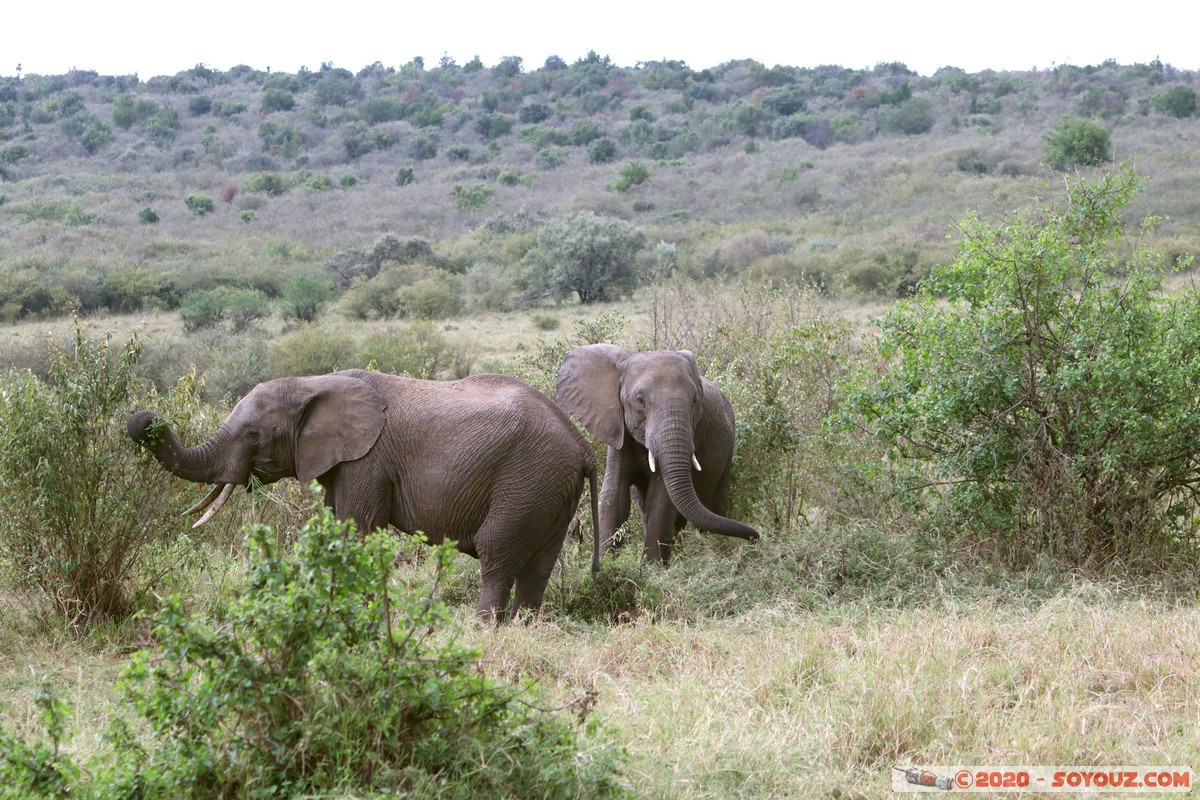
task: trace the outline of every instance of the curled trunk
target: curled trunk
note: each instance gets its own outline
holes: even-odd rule
[[[696,493],[693,478],[694,443],[690,429],[678,424],[668,424],[655,441],[654,452],[669,496],[676,509],[693,525],[700,530],[751,540],[758,539],[759,535],[755,529],[742,523],[714,513],[702,503]]]
[[[131,416],[127,424],[127,432],[131,439],[150,450],[163,467],[179,478],[200,483],[239,483],[233,476],[218,475],[213,455],[214,450],[221,434],[220,430],[206,444],[193,448],[185,447],[179,443],[167,425],[159,420],[158,415],[149,411],[138,411]]]

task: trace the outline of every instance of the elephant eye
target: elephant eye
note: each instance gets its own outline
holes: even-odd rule
[[[251,429],[247,432],[246,437],[249,442],[253,444],[257,443],[259,439],[259,431]]]
[[[635,401],[638,406],[644,406],[645,404],[644,396],[640,393],[635,394]]]

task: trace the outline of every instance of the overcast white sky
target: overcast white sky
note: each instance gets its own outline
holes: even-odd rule
[[[374,62],[397,67],[420,55],[431,68],[444,53],[463,65],[477,54],[488,67],[507,55],[523,57],[526,70],[538,69],[551,54],[572,62],[592,50],[627,68],[642,60],[677,59],[697,69],[749,57],[766,65],[870,67],[877,63],[898,61],[925,76],[947,65],[968,71],[1044,69],[1060,64],[1147,63],[1156,58],[1182,69],[1200,69],[1200,49],[1195,36],[1200,13],[1186,3],[1177,7],[1119,4],[1122,13],[1106,13],[1105,3],[1078,4],[1043,0],[968,3],[960,0],[808,0],[724,0],[710,4],[659,0],[385,0],[381,3],[238,0],[47,0],[16,0],[6,5],[0,36],[0,75],[13,76],[19,63],[25,74],[61,74],[76,68],[105,74],[172,75],[200,63],[222,71],[239,64],[285,72],[319,68],[323,61],[355,71]]]

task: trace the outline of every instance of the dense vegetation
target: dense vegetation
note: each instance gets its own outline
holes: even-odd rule
[[[1049,171],[1133,158],[1150,185],[1169,254],[1177,258],[1200,250],[1193,191],[1198,174],[1194,73],[1163,64],[1060,66],[1045,71],[968,73],[948,67],[924,78],[895,63],[869,69],[768,67],[746,59],[699,71],[672,60],[620,67],[594,52],[572,64],[553,57],[534,70],[515,57],[490,67],[443,58],[437,65],[367,66],[356,73],[330,64],[294,75],[242,67],[220,72],[201,65],[173,76],[29,75],[0,82],[0,229],[9,245],[0,256],[0,316],[10,321],[79,309],[85,313],[181,309],[194,329],[216,322],[224,305],[235,325],[275,305],[280,313],[312,318],[319,285],[295,286],[301,277],[335,289],[355,317],[447,317],[472,309],[527,305],[577,291],[585,302],[623,296],[646,275],[736,276],[815,284],[827,292],[894,297],[954,253],[944,238],[968,208],[987,216],[1025,205]],[[581,211],[634,225],[647,243],[623,280],[588,282],[539,258],[554,223]]]
[[[1197,395],[1200,295],[1188,276],[1199,241],[1195,75],[1160,63],[921,77],[894,63],[871,70],[768,68],[747,60],[699,72],[673,61],[618,68],[594,53],[578,62],[410,65],[284,75],[197,67],[173,77],[29,76],[0,85],[0,313],[10,330],[0,354],[0,634],[16,644],[1,655],[0,796],[228,796],[400,792],[444,796],[886,796],[894,764],[1196,764],[1200,754],[1187,675],[1200,668],[1194,642],[1200,437]],[[351,540],[294,481],[254,489],[196,535],[176,513],[195,498],[123,438],[123,419],[136,407],[155,407],[190,444],[213,430],[234,399],[266,378],[358,366],[444,379],[484,369],[514,373],[546,393],[571,347],[600,340],[641,348],[690,348],[739,416],[732,514],[765,532],[755,545],[685,532],[679,558],[665,571],[638,563],[639,546],[619,546],[594,579],[586,535],[568,541],[538,624],[495,632],[470,623],[478,563],[394,537]]]

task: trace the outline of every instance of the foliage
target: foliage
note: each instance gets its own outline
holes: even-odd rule
[[[1197,110],[1197,98],[1195,90],[1189,86],[1177,85],[1154,98],[1153,103],[1155,109],[1181,119],[1194,116]]]
[[[250,176],[242,185],[242,189],[247,192],[258,192],[273,196],[279,196],[286,192],[287,186],[282,176],[274,172],[261,172]]]
[[[77,320],[71,343],[50,342],[47,378],[38,378],[28,371],[8,373],[0,393],[0,552],[5,567],[38,607],[78,627],[90,626],[134,613],[162,575],[154,571],[155,555],[165,553],[181,528],[167,498],[169,475],[147,461],[125,436],[124,420],[139,398],[134,371],[143,346],[136,333],[119,347],[108,334],[102,341],[89,340]],[[189,383],[183,383],[164,401],[186,417],[193,403]]]
[[[496,192],[495,188],[487,184],[477,183],[469,186],[455,185],[452,189],[451,195],[454,208],[460,211],[478,212],[482,210],[492,202]]]
[[[1064,199],[992,227],[971,216],[965,223],[959,257],[952,265],[936,270],[914,300],[898,304],[881,322],[888,370],[877,382],[858,389],[851,401],[864,426],[890,446],[893,460],[916,465],[911,492],[948,516],[951,528],[967,532],[1007,563],[1027,564],[1044,555],[1076,565],[1115,563],[1140,569],[1169,557],[1194,558],[1189,531],[1197,510],[1193,488],[1200,479],[1200,411],[1196,403],[1196,377],[1200,372],[1200,293],[1194,287],[1163,296],[1161,258],[1149,251],[1141,238],[1128,247],[1120,214],[1140,186],[1129,170],[1067,185]],[[1140,234],[1149,234],[1157,220],[1147,219]]]
[[[283,377],[299,375],[319,375],[343,369],[363,367],[367,365],[358,358],[356,339],[341,327],[313,324],[302,324],[296,330],[282,336],[273,343],[269,357],[268,371],[271,377]]]
[[[216,326],[224,322],[229,324],[231,332],[238,333],[246,330],[259,320],[268,316],[270,312],[269,301],[262,291],[255,289],[240,289],[228,287],[219,287],[211,290],[199,290],[185,295],[180,303],[179,312],[185,330],[191,332]]]
[[[471,358],[470,350],[451,343],[427,321],[418,321],[402,327],[392,327],[366,335],[358,346],[357,361],[364,366],[372,365],[381,372],[434,380],[447,372],[457,379],[470,374]]]
[[[138,217],[140,223],[144,225],[155,224],[159,222],[158,214],[151,208],[147,206],[140,211]]]
[[[281,298],[281,313],[284,319],[307,323],[315,322],[325,307],[334,297],[333,288],[328,281],[308,275],[298,275],[285,286]]]
[[[650,176],[650,169],[640,161],[632,161],[625,164],[621,169],[617,178],[610,186],[613,190],[623,193],[636,186],[646,183]]]
[[[510,311],[515,305],[516,287],[514,277],[504,265],[490,261],[481,261],[468,269],[462,278],[462,291],[465,302],[469,308],[490,311]]]
[[[399,543],[380,531],[360,540],[326,510],[305,525],[291,553],[264,525],[253,528],[247,538],[247,581],[217,622],[200,618],[177,596],[166,599],[152,622],[157,649],[135,652],[120,681],[128,711],[110,722],[108,751],[94,756],[72,796],[195,798],[397,793],[414,796],[467,797],[477,796],[612,797],[622,794],[616,779],[625,753],[584,739],[600,732],[594,723],[535,708],[531,689],[514,688],[486,677],[475,667],[480,654],[457,643],[448,610],[436,597],[437,587],[451,571],[455,549],[449,544],[431,548],[432,586],[406,591],[390,580]],[[66,710],[58,700],[47,736],[55,746],[13,744],[11,737],[0,737],[1,769],[35,796],[62,796],[56,789],[82,772],[57,751]],[[155,738],[146,746],[133,737],[134,724],[146,726]]]
[[[1061,170],[1076,166],[1095,166],[1111,160],[1111,136],[1107,128],[1089,120],[1064,117],[1046,137],[1045,144],[1045,155],[1048,162],[1055,168]]]
[[[189,211],[198,216],[203,216],[213,212],[214,208],[214,203],[211,197],[198,193],[188,194],[184,202]]]
[[[577,293],[582,304],[614,300],[630,295],[638,284],[638,275],[634,268],[634,259],[645,243],[645,233],[618,218],[597,215],[587,212],[578,212],[555,220],[540,229],[535,245],[526,256],[535,290],[562,297]]]

